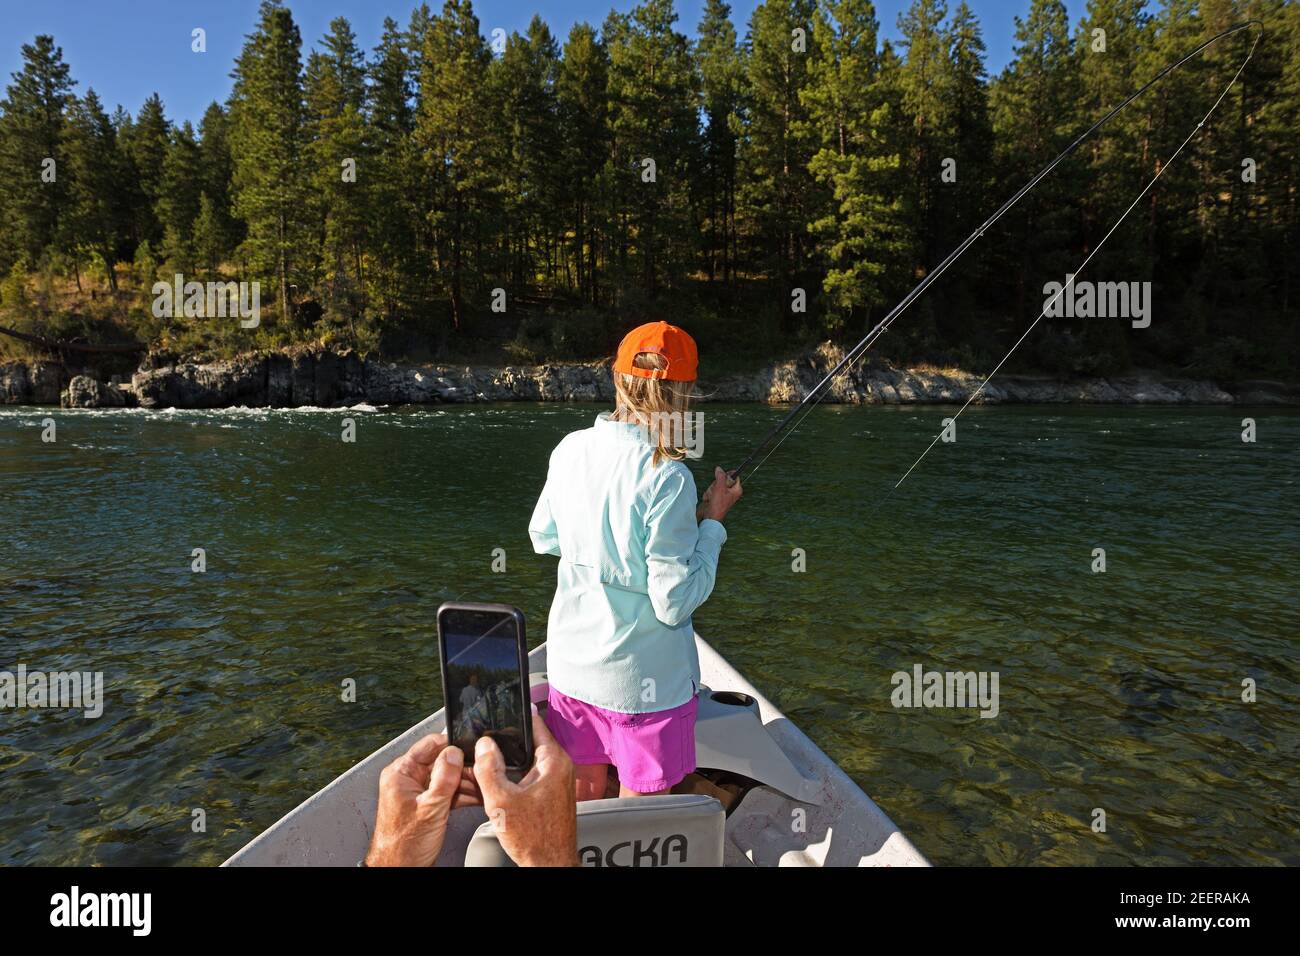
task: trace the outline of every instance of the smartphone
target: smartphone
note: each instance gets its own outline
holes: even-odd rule
[[[467,765],[473,765],[475,744],[484,735],[493,738],[504,755],[507,770],[520,774],[530,767],[534,758],[524,614],[518,609],[509,605],[448,602],[441,605],[436,614],[447,732],[450,742],[462,750]]]

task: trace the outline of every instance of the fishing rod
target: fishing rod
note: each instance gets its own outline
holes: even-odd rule
[[[1231,27],[1208,39],[1175,63],[1165,67],[1150,80],[1082,133],[983,222],[909,292],[895,306],[875,327],[844,356],[808,394],[775,425],[740,464],[726,473],[733,484],[759,455],[766,452],[749,473],[756,471],[821,400],[828,384],[858,361],[901,314],[914,302],[992,226],[1076,150],[1080,144],[1153,86],[1218,41],[1253,26],[1259,28],[1259,33],[1236,74],[1207,114],[1173,155],[1178,153],[1205,123],[1244,69],[1264,33],[1262,20],[1252,19]],[[1154,178],[1106,235],[1106,239],[1154,183]],[[968,399],[967,406],[991,378],[992,373]],[[1034,326],[1032,325],[1013,347],[1012,352]],[[1007,360],[1005,356],[993,373]],[[1084,264],[1096,253],[1095,248]],[[1065,292],[1063,287],[1056,298]]]

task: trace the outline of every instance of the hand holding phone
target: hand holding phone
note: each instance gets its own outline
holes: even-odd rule
[[[491,737],[499,747],[510,775],[519,776],[533,764],[533,742],[524,615],[516,608],[507,605],[446,602],[438,609],[437,624],[448,740],[463,751],[468,766],[473,764],[476,743],[480,737]]]

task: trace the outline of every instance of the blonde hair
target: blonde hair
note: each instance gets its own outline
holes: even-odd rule
[[[615,373],[614,378],[616,404],[614,419],[640,425],[645,428],[655,448],[651,466],[658,467],[664,459],[681,460],[686,457],[687,449],[673,442],[684,435],[688,410],[693,391],[693,382],[680,382]],[[637,354],[632,362],[635,368],[663,370],[667,363],[661,355],[647,352]]]

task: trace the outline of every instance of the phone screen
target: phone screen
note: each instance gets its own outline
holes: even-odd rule
[[[521,679],[521,634],[516,617],[509,612],[448,609],[439,614],[439,627],[442,645],[448,733],[451,741],[465,753],[467,763],[472,763],[475,745],[479,737],[488,736],[494,739],[504,755],[508,768],[525,768],[532,762],[523,722],[531,719]]]

